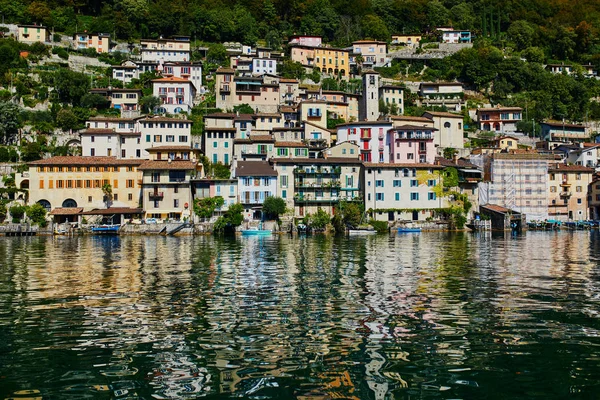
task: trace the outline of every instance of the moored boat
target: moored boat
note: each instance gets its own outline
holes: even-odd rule
[[[92,233],[101,234],[118,234],[120,229],[120,225],[112,224],[107,224],[103,225],[97,225],[92,227],[91,229]]]
[[[398,233],[417,233],[421,232],[421,228],[417,227],[400,227],[397,229]]]
[[[272,234],[271,230],[260,229],[256,227],[252,227],[254,228],[250,228],[242,230],[241,231],[242,235],[249,236],[267,236]]]

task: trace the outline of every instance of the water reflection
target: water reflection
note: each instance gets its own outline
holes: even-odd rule
[[[0,335],[0,399],[20,390],[39,390],[43,396],[59,398],[196,398],[200,397],[405,399],[418,398],[562,398],[574,393],[585,397],[595,393],[600,368],[598,346],[598,244],[596,232],[530,232],[525,235],[502,236],[436,233],[348,238],[315,237],[301,238],[278,237],[198,238],[145,237],[7,238],[0,241]]]

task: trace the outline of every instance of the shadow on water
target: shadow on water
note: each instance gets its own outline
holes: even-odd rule
[[[424,232],[417,235],[377,235],[365,237],[331,237],[317,234],[309,237],[146,237],[6,238],[0,245],[0,334],[0,399],[20,390],[39,390],[43,398],[295,398],[418,399],[459,398],[515,399],[580,397],[593,398],[598,389],[596,377],[600,374],[598,304],[600,297],[597,261],[599,257],[598,232],[533,232],[511,235]]]

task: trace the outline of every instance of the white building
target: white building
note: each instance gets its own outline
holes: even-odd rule
[[[234,178],[238,178],[238,191],[240,203],[244,204],[244,217],[247,219],[260,219],[262,214],[260,211],[265,200],[268,197],[277,195],[277,173],[269,163],[265,161],[238,161],[234,169]]]
[[[141,45],[141,50],[142,62],[165,62],[169,61],[174,62],[183,62],[190,61],[190,38],[186,36],[175,36],[168,39],[161,38],[157,40],[149,39],[142,39],[140,43]]]
[[[139,126],[141,137],[141,141],[144,149],[142,153],[143,158],[147,158],[149,153],[145,149],[158,146],[171,145],[191,146],[191,129],[192,121],[184,119],[160,117],[149,117],[139,120]]]
[[[273,75],[277,74],[277,61],[273,58],[252,58],[252,74],[257,75],[269,74]]]
[[[152,80],[153,95],[161,99],[161,107],[165,113],[177,114],[181,112],[191,112],[196,94],[196,88],[190,80],[173,76],[169,77]]]

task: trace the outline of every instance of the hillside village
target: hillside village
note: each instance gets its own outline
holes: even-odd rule
[[[392,226],[437,222],[442,229],[463,228],[466,221],[489,218],[490,214],[523,215],[523,221],[583,221],[600,219],[600,176],[595,172],[600,158],[596,120],[534,119],[534,105],[520,106],[489,102],[477,87],[454,80],[397,79],[389,70],[422,62],[426,74],[434,72],[437,60],[473,47],[473,32],[441,27],[436,29],[438,41],[422,45],[422,35],[393,35],[387,41],[362,39],[345,48],[332,47],[315,35],[291,35],[282,49],[227,43],[211,48],[196,45],[189,36],[161,37],[127,45],[112,42],[110,34],[81,32],[55,42],[48,26],[22,25],[7,27],[3,41],[30,45],[19,53],[20,62],[28,65],[29,82],[50,82],[46,94],[32,90],[27,94],[13,82],[2,89],[3,137],[5,148],[3,191],[6,221],[18,222],[24,215],[24,206],[43,208],[42,218],[59,224],[106,220],[109,216],[112,223],[181,221],[190,222],[214,222],[239,209],[247,222],[264,220],[263,204],[270,198],[280,198],[286,209],[279,217],[294,224],[309,222],[317,214],[338,215],[347,226],[357,224],[350,210],[359,209],[362,217]],[[575,75],[580,83],[597,81],[593,65],[562,63],[543,65],[544,71],[560,80]],[[83,106],[56,110],[57,128],[51,130],[32,118],[11,125],[9,115],[19,109],[41,114],[52,112],[55,103],[76,100]],[[64,83],[44,74],[67,70]],[[83,87],[86,91],[73,94],[73,89]],[[70,64],[80,56],[78,67]]]

